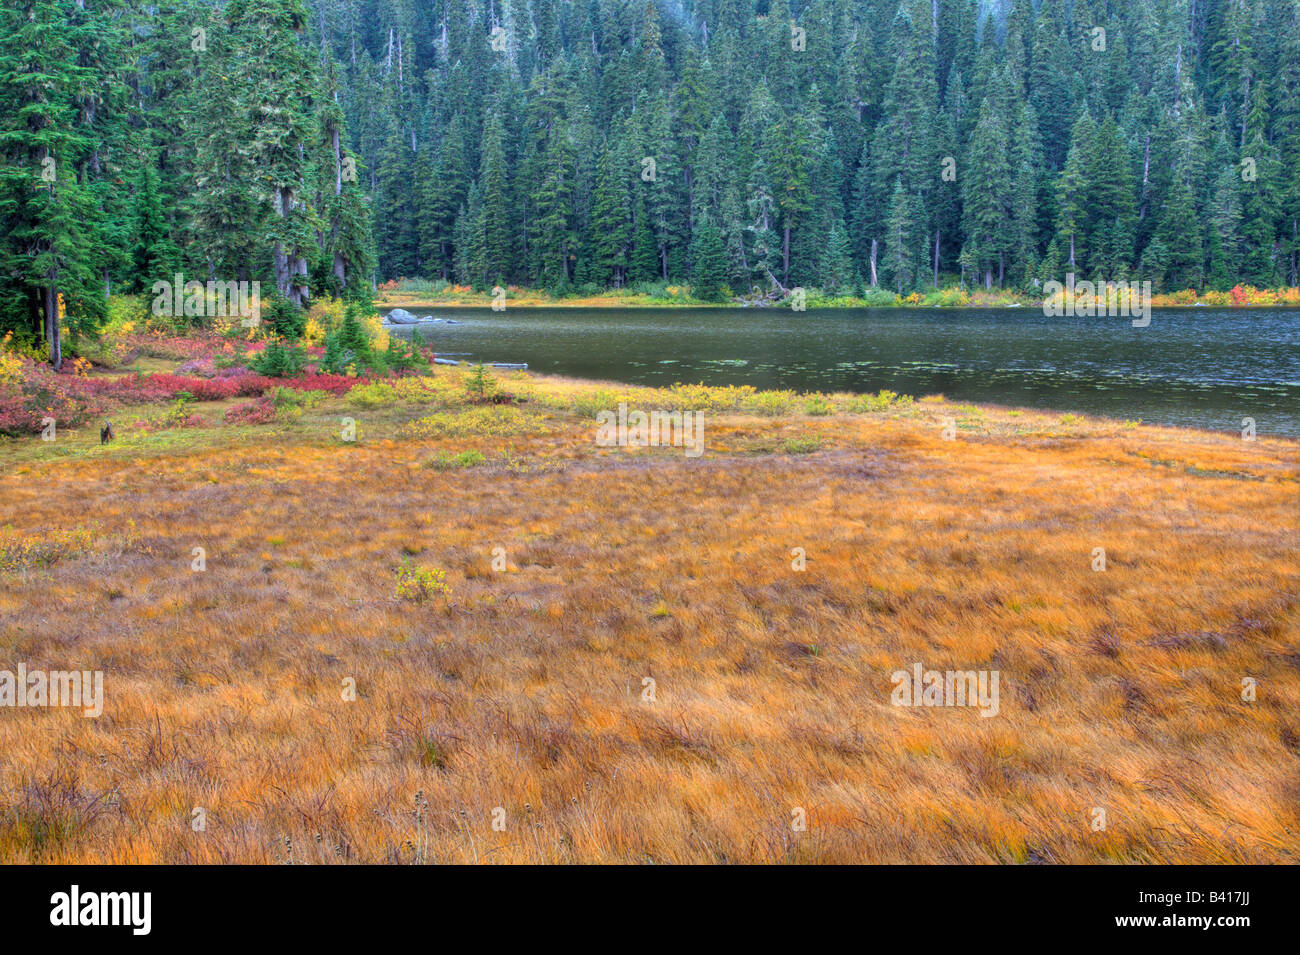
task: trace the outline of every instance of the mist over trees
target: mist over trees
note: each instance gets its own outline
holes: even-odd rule
[[[1296,284],[1300,273],[1300,0],[810,0],[188,0],[163,4],[102,0],[12,0],[0,18],[0,326],[37,332],[62,300],[70,320],[93,324],[108,291],[144,291],[158,278],[260,279],[293,303],[324,294],[350,294],[392,277],[440,279],[482,288],[509,283],[563,290],[659,282],[699,284],[711,297],[776,283],[843,292],[874,286],[902,293],[947,284],[1025,288],[1049,278],[1151,279],[1159,290]]]

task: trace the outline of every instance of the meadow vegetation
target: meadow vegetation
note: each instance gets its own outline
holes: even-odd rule
[[[940,397],[817,395],[686,385],[650,389],[503,372],[485,395],[466,368],[435,366],[420,375],[343,377],[346,388],[297,387],[315,371],[242,394],[159,392],[103,446],[96,424],[0,438],[0,667],[103,669],[106,705],[98,720],[59,708],[0,711],[0,862],[1295,862],[1300,841],[1300,573],[1296,559],[1300,444],[1041,412],[956,405]],[[1001,712],[890,706],[891,673],[914,665],[1001,672]],[[705,411],[705,452],[596,446],[594,414],[618,406]],[[129,362],[85,374],[89,382],[137,379]],[[196,358],[147,358],[161,376]],[[1242,700],[1242,679],[1258,681],[1257,700]]]

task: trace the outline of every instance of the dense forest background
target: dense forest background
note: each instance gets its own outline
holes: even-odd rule
[[[1296,285],[1300,240],[1300,0],[458,0],[189,0],[161,4],[108,0],[7,0],[0,24],[0,326],[37,333],[56,311],[92,324],[110,291],[144,291],[163,278],[261,279],[299,305],[309,296],[362,294],[390,277],[443,279],[480,288],[512,283],[563,291],[657,281],[692,282],[701,298],[771,283],[845,292],[875,285],[899,292],[949,283],[1027,288],[1048,278],[1151,279],[1158,289]]]

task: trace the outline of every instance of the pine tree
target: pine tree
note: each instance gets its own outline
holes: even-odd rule
[[[171,240],[160,197],[158,172],[151,163],[141,166],[137,184],[134,215],[134,241],[130,253],[133,291],[147,291],[155,280],[170,280],[179,267],[180,251]]]
[[[919,197],[905,190],[901,177],[896,182],[890,205],[889,216],[886,223],[885,252],[886,275],[899,295],[914,288],[919,279],[923,239],[918,228],[921,218]]]
[[[1176,181],[1172,193],[1166,202],[1162,219],[1156,235],[1164,252],[1165,268],[1161,286],[1168,289],[1200,288],[1204,283],[1202,272],[1203,255],[1201,241],[1201,228],[1190,192],[1181,181]]]
[[[311,97],[318,94],[313,58],[298,36],[305,26],[306,12],[299,0],[230,0],[225,12],[239,49],[230,66],[232,79],[232,114],[247,125],[246,144],[249,162],[257,174],[251,181],[257,204],[257,241],[268,245],[276,290],[296,305],[303,305],[310,292],[306,279],[320,221],[308,201],[310,174],[307,148],[314,136]]]
[[[452,232],[458,211],[465,201],[468,192],[469,176],[464,135],[464,118],[458,115],[450,123],[446,136],[437,149],[437,156],[419,199],[420,255],[428,274],[437,274],[446,279],[451,278],[455,254]]]
[[[77,49],[88,42],[86,22],[71,22],[55,0],[25,0],[0,12],[0,155],[0,223],[0,307],[5,327],[45,341],[52,366],[63,366],[62,335],[65,317],[92,326],[103,310],[103,286],[96,280],[98,212],[77,170],[95,144],[81,120],[80,93],[94,85],[93,71],[77,63]]]
[[[963,228],[966,235],[966,250],[973,267],[982,273],[985,287],[992,288],[994,277],[1002,275],[1011,229],[1011,219],[1007,196],[1009,184],[1013,181],[1006,151],[1006,130],[1004,121],[992,100],[986,97],[982,103],[966,159],[963,183]],[[897,214],[897,188],[895,200],[891,205],[891,218]]]
[[[1085,164],[1087,225],[1088,233],[1086,243],[1089,250],[1088,270],[1101,281],[1109,281],[1121,279],[1133,257],[1136,210],[1128,154],[1116,123],[1109,118],[1098,126]]]
[[[1058,214],[1056,226],[1056,239],[1064,259],[1064,266],[1071,274],[1080,271],[1086,261],[1087,251],[1085,232],[1088,214],[1087,207],[1084,143],[1090,143],[1093,136],[1094,124],[1085,112],[1075,124],[1065,165],[1056,187]]]
[[[482,154],[478,183],[481,191],[482,211],[481,239],[482,245],[481,277],[485,286],[503,284],[508,280],[514,265],[513,218],[511,212],[511,194],[504,148],[505,132],[500,115],[494,110],[489,115],[484,128]]]
[[[832,227],[829,234],[826,253],[823,258],[819,281],[819,285],[823,290],[832,294],[845,294],[853,288],[857,280],[852,261],[852,249],[847,232],[842,221],[837,221]]]
[[[692,295],[701,301],[714,302],[724,300],[727,265],[725,252],[720,231],[712,222],[706,221],[697,229],[691,250],[691,258],[693,262],[692,283]]]
[[[625,166],[626,160],[615,143],[607,142],[601,156],[592,207],[590,229],[593,239],[593,273],[597,282],[620,287],[627,283],[631,234],[631,211]]]
[[[633,246],[630,268],[630,279],[634,282],[652,281],[659,275],[659,259],[658,248],[643,194],[638,190],[635,201],[635,214]]]

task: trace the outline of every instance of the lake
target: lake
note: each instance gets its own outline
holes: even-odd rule
[[[1149,326],[1135,329],[1128,318],[1045,317],[1040,309],[875,309],[790,311],[782,309],[691,309],[509,308],[499,314],[488,309],[408,307],[415,315],[454,319],[462,324],[423,326],[420,335],[439,352],[474,361],[525,362],[537,372],[649,385],[698,382],[800,390],[874,392],[883,388],[918,397],[938,393],[960,401],[1081,412],[1153,423],[1240,432],[1243,417],[1254,417],[1259,434],[1300,436],[1300,309],[1154,309]]]

